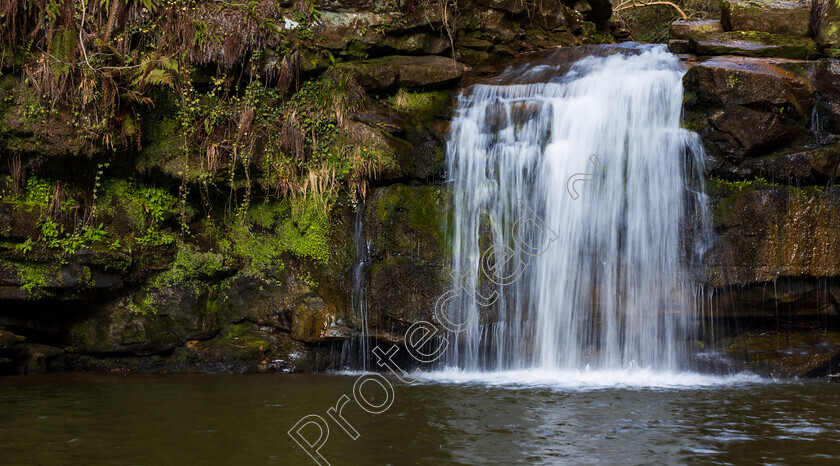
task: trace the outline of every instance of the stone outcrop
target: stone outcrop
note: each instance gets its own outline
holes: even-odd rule
[[[446,84],[461,79],[467,70],[465,65],[453,59],[440,56],[389,56],[375,59],[349,62],[345,65],[339,65],[340,69],[346,69],[349,74],[353,76],[360,85],[367,89],[376,90],[396,89],[402,87],[419,87]]]
[[[840,53],[838,46],[840,46],[840,7],[835,2],[829,1],[824,2],[819,2],[821,9],[826,13],[820,18],[818,18],[819,29],[815,35],[817,42],[825,51],[828,56],[837,57]]]
[[[815,90],[808,80],[787,70],[791,69],[801,74],[813,65],[809,62],[774,59],[769,60],[735,57],[716,57],[691,67],[684,79],[686,96],[686,125],[703,135],[711,162],[708,167],[712,173],[722,173],[748,158],[789,146],[807,144],[812,136],[809,128]]]
[[[747,370],[765,376],[777,378],[784,377],[823,376],[834,373],[838,367],[838,356],[840,356],[840,332],[824,332],[814,329],[801,329],[781,333],[770,331],[754,331],[721,340],[720,345],[724,359],[729,365],[741,370]]]
[[[687,40],[693,37],[697,37],[708,34],[715,34],[724,32],[721,22],[717,20],[701,20],[697,21],[683,20],[679,20],[671,23],[669,27],[669,34],[671,39],[682,40]]]
[[[836,103],[840,97],[837,62],[829,57],[833,55],[836,8],[832,1],[820,6],[794,2],[724,0],[720,24],[710,21],[682,21],[672,24],[669,46],[673,52],[695,54],[686,58],[684,125],[699,134],[706,152],[707,191],[714,233],[699,277],[709,291],[711,312],[717,319],[709,341],[722,364],[771,376],[824,375],[837,369],[840,352],[836,331],[840,305],[840,263],[837,240],[840,235],[840,191],[833,185],[840,173],[839,117]]]
[[[811,14],[811,2],[803,1],[769,0],[723,0],[721,4],[721,22],[726,31],[754,31],[793,36],[808,37]]]
[[[447,215],[449,208],[449,192],[442,187],[424,186],[411,187],[401,184],[397,184],[375,190],[366,206],[365,215],[366,232],[371,256],[368,290],[369,310],[372,317],[372,323],[383,331],[381,337],[387,340],[399,339],[410,324],[418,320],[433,321],[432,316],[437,299],[451,286],[452,280],[449,275],[449,253],[445,239]]]
[[[70,205],[65,213],[43,198],[57,185],[31,186],[32,198],[9,194],[22,186],[13,177],[14,156],[0,164],[0,287],[0,374],[72,369],[147,372],[243,372],[319,370],[334,363],[336,351],[365,327],[352,296],[358,260],[354,250],[356,200],[340,193],[325,225],[310,225],[306,219],[289,217],[289,207],[257,198],[236,221],[251,228],[245,235],[225,236],[201,206],[212,201],[218,211],[244,199],[243,179],[256,173],[234,170],[226,180],[211,170],[191,179],[196,167],[212,164],[214,146],[203,147],[195,159],[184,158],[180,125],[170,101],[135,117],[147,125],[135,149],[118,151],[73,130],[66,115],[43,106],[22,72],[4,70],[0,86],[7,98],[0,101],[0,153],[20,156],[24,172],[60,178],[67,193],[95,193],[111,246],[68,248],[67,255],[53,248],[32,248],[28,239],[62,235],[84,220]],[[836,334],[816,342],[799,333],[813,319],[833,320],[840,301],[840,200],[836,187],[823,188],[840,174],[840,62],[825,57],[837,55],[840,17],[833,1],[819,22],[810,22],[810,8],[801,3],[726,0],[722,20],[678,21],[670,26],[672,52],[695,54],[685,77],[685,122],[702,137],[707,155],[708,193],[716,232],[702,277],[711,290],[719,316],[749,330],[721,346],[730,357],[769,373],[802,375],[818,372],[838,356]],[[368,336],[398,343],[411,322],[430,318],[435,301],[451,284],[445,229],[449,198],[443,180],[443,141],[456,87],[462,78],[502,64],[525,52],[606,40],[623,29],[609,22],[610,4],[603,0],[529,3],[503,0],[461,3],[454,18],[446,5],[430,4],[410,12],[378,0],[346,1],[332,0],[319,3],[318,21],[300,34],[308,41],[294,61],[284,61],[275,37],[223,38],[223,47],[211,40],[191,54],[194,85],[202,99],[212,99],[213,68],[274,84],[283,70],[296,69],[303,80],[339,71],[355,103],[332,124],[341,124],[346,143],[364,148],[357,161],[377,160],[361,184],[363,238],[370,251],[362,278],[368,301]],[[252,266],[254,251],[278,246],[270,240],[284,234],[288,250],[258,272]],[[763,319],[789,321],[789,340],[762,340]],[[78,173],[94,172],[109,162],[120,190],[105,177],[82,181]],[[180,242],[140,243],[174,231],[181,231]],[[277,93],[256,99],[258,109],[275,108]],[[127,118],[113,137],[131,138],[132,118]],[[244,135],[248,112],[238,115],[233,128]],[[171,190],[169,204],[152,200]],[[202,9],[200,21],[209,21],[213,13]],[[281,135],[265,134],[257,144]],[[131,247],[112,240],[132,240]]]
[[[716,287],[772,282],[781,277],[829,277],[840,276],[840,194],[836,189],[778,187],[756,182],[731,183],[721,182],[711,186],[710,193],[720,200],[714,206],[714,226],[721,238],[708,265],[711,276],[709,282]]]
[[[805,59],[817,56],[816,44],[812,40],[800,38],[753,31],[746,32],[742,31],[731,31],[719,33],[699,34],[689,38],[687,51],[701,55],[735,55],[749,57],[773,57],[797,59]]]

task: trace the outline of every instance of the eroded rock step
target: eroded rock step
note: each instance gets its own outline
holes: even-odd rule
[[[801,37],[808,37],[811,14],[811,7],[809,2],[803,1],[765,0],[724,0],[721,4],[721,23],[726,31],[753,31]]]

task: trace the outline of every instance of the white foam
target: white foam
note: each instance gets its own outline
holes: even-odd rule
[[[587,390],[617,388],[646,389],[688,389],[762,383],[771,382],[754,374],[745,372],[729,375],[711,375],[692,372],[655,371],[648,369],[584,370],[557,370],[529,369],[493,372],[466,371],[454,368],[450,368],[439,371],[422,373],[421,382],[453,384],[475,384],[515,389],[524,388],[546,388],[564,390]]]

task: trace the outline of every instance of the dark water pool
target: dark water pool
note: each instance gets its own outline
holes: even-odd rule
[[[315,464],[286,433],[301,417],[315,413],[329,421],[326,411],[345,393],[350,399],[342,414],[360,435],[355,441],[330,420],[330,436],[320,452],[331,464],[626,463],[804,463],[830,463],[840,461],[840,384],[813,381],[749,382],[690,388],[563,388],[544,386],[498,386],[481,382],[428,381],[410,386],[393,380],[393,405],[379,416],[363,411],[353,400],[353,385],[359,376],[334,375],[166,376],[59,374],[58,375],[0,378],[0,464]],[[374,384],[364,383],[364,391],[372,404],[383,401],[385,392]],[[301,432],[314,440],[318,433],[313,424]]]

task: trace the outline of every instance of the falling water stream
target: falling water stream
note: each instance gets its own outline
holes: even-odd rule
[[[467,292],[451,302],[452,321],[463,322],[474,312],[481,316],[480,322],[452,335],[445,363],[466,372],[482,371],[539,370],[677,371],[690,368],[690,346],[696,313],[688,264],[693,260],[702,236],[702,222],[685,222],[698,207],[696,187],[702,186],[702,149],[697,135],[681,127],[683,65],[664,46],[578,48],[570,53],[562,49],[521,66],[513,66],[494,80],[468,86],[458,100],[447,148],[454,195],[454,288],[465,287],[487,297],[495,292],[498,298],[492,306],[482,306]],[[527,265],[517,281],[497,284],[479,272],[483,254],[494,244],[513,247],[510,269],[521,262]],[[517,202],[531,210],[551,231],[530,233],[556,237],[541,254],[531,255],[515,244],[515,222],[525,212]],[[503,249],[498,248],[484,258],[495,264],[505,263]]]
[[[367,273],[370,257],[370,245],[366,238],[363,219],[363,205],[359,205],[356,212],[354,228],[354,245],[356,256],[356,261],[353,268],[353,284],[351,300],[351,307],[358,320],[359,335],[345,341],[342,348],[339,367],[343,369],[359,370],[366,371],[371,369],[369,361],[370,353],[367,297],[366,293]]]

